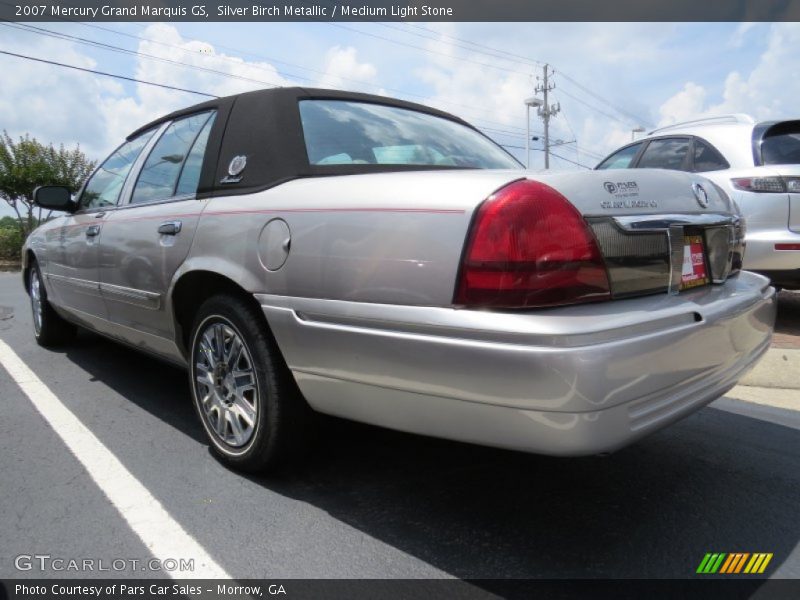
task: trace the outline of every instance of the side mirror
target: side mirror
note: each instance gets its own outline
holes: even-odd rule
[[[37,187],[33,193],[33,200],[35,204],[43,208],[51,210],[70,212],[74,212],[77,207],[76,203],[72,200],[72,196],[69,188],[62,186],[47,185]]]

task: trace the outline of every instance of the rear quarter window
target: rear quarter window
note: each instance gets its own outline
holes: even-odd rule
[[[699,172],[706,172],[726,169],[730,166],[719,151],[708,143],[699,139],[695,139],[693,155],[694,171]]]

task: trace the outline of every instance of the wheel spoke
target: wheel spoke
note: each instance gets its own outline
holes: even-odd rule
[[[218,364],[214,352],[214,343],[211,330],[206,330],[203,335],[200,345],[201,352],[206,358],[208,365],[213,369]]]
[[[224,337],[225,333],[224,329],[222,325],[217,324],[213,326],[214,331],[215,345],[215,357],[220,361],[224,360],[225,354],[224,348],[225,346],[225,339]]]
[[[230,347],[226,356],[225,361],[228,365],[229,369],[233,369],[238,363],[241,358],[243,349],[243,345],[239,337],[234,334],[231,341]]]
[[[214,384],[213,376],[211,372],[205,365],[201,363],[197,363],[195,366],[197,371],[196,376],[197,382],[203,385],[208,389],[212,389]]]
[[[215,418],[214,426],[215,430],[220,437],[224,442],[226,439],[226,434],[227,426],[226,415],[227,411],[224,410],[217,406],[213,411]]]
[[[232,372],[235,388],[237,395],[241,395],[245,392],[254,389],[255,385],[255,377],[253,371],[236,371]]]
[[[214,392],[210,391],[202,398],[201,403],[205,410],[207,415],[209,414],[215,404],[214,399]]]
[[[249,428],[254,428],[256,412],[253,406],[247,401],[241,397],[237,397],[232,407],[235,411],[245,422]]]
[[[229,410],[225,412],[227,420],[231,427],[231,432],[234,438],[236,445],[243,445],[249,437],[245,437],[245,432],[241,425],[237,415],[233,410]]]

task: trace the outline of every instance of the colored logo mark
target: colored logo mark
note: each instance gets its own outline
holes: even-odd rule
[[[699,574],[763,574],[773,557],[773,553],[706,553],[696,571]]]

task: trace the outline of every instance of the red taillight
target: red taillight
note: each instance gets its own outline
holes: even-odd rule
[[[597,242],[577,209],[563,196],[551,187],[537,181],[521,180],[502,188],[487,199],[478,209],[468,239],[454,302],[459,305],[516,308],[564,305],[611,298],[608,276]]]
[[[731,180],[733,187],[738,190],[762,193],[784,193],[788,192],[795,193],[800,192],[800,177],[770,176],[762,176],[760,177],[747,177],[735,178]]]

